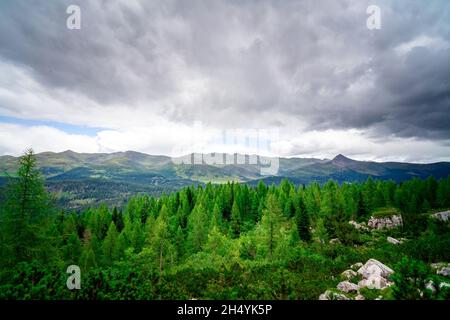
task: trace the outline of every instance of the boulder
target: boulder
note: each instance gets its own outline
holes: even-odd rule
[[[359,294],[355,297],[355,300],[365,300],[365,297],[363,295]]]
[[[450,277],[450,267],[443,267],[443,268],[439,270],[438,269],[436,273],[440,275],[448,277],[449,275]]]
[[[433,217],[439,220],[443,221],[447,221],[450,217],[450,210],[448,211],[438,212],[433,214],[432,217]]]
[[[373,259],[369,259],[363,266],[359,268],[357,272],[361,275],[366,279],[367,279],[372,275],[377,275],[381,277],[387,278],[388,277],[394,272],[393,270],[377,260]]]
[[[450,288],[450,284],[448,283],[443,282],[439,284],[439,288],[442,290],[445,286],[445,288]]]
[[[322,294],[319,296],[319,300],[330,300],[327,294],[328,291],[326,291],[326,292]]]
[[[367,279],[365,279],[361,280],[358,284],[358,289],[360,289],[366,287],[370,289],[384,289],[392,285],[393,283],[388,281],[383,277],[379,275],[375,274],[373,274]]]
[[[434,293],[436,290],[434,286],[433,280],[432,282],[431,280],[426,284],[425,288],[432,291]]]
[[[329,243],[332,244],[340,244],[341,242],[338,238],[334,238],[330,240]]]
[[[388,236],[387,239],[388,242],[392,244],[397,245],[401,243],[402,242],[392,237]]]
[[[348,269],[341,273],[342,276],[348,280],[358,275],[357,274],[355,271],[354,271],[350,269]]]
[[[348,281],[342,281],[344,282],[340,282],[337,286],[337,289],[346,293],[357,292],[358,288],[359,287],[355,284]]]

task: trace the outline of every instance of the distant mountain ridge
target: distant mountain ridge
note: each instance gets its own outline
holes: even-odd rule
[[[330,179],[340,182],[364,181],[370,176],[376,179],[391,179],[398,182],[413,178],[426,178],[431,175],[438,179],[450,175],[450,162],[441,162],[426,164],[420,164],[396,162],[379,162],[354,160],[340,154],[332,159],[298,158],[279,158],[279,169],[277,175],[269,176],[261,175],[261,166],[249,163],[247,156],[245,164],[225,164],[219,165],[197,164],[179,164],[170,157],[161,155],[153,155],[132,151],[109,153],[77,153],[69,150],[60,153],[46,152],[36,154],[38,166],[46,180],[48,187],[59,194],[63,203],[72,203],[71,207],[76,207],[102,200],[108,200],[112,203],[123,202],[126,197],[135,193],[145,192],[157,195],[175,190],[188,185],[210,182],[219,183],[234,181],[255,185],[261,180],[267,183],[279,183],[282,179],[287,178],[296,184],[307,184],[313,181],[323,183]],[[0,176],[13,175],[18,166],[18,157],[0,156]]]

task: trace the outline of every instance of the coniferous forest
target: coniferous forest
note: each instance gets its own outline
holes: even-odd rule
[[[393,285],[383,290],[365,289],[365,299],[380,297],[384,299],[449,299],[448,277],[436,273],[430,265],[450,261],[450,237],[449,222],[433,218],[432,214],[450,207],[450,179],[412,179],[399,184],[392,181],[381,181],[370,178],[363,183],[338,183],[331,180],[326,183],[295,186],[287,180],[278,185],[266,185],[261,182],[256,188],[237,183],[213,184],[188,187],[157,198],[144,195],[131,198],[124,207],[97,206],[78,212],[68,212],[58,208],[44,187],[33,152],[29,151],[20,158],[20,167],[16,177],[2,190],[5,200],[1,203],[0,242],[0,299],[318,299],[320,294],[342,281],[341,273],[351,265],[374,258],[394,269]],[[401,226],[387,230],[356,229],[349,221],[366,222],[372,217],[381,217],[399,213],[403,221]],[[78,265],[81,271],[81,285],[79,290],[69,290],[66,284],[69,275],[66,271],[69,265]],[[386,241],[387,236],[404,240],[398,245]],[[442,284],[431,290],[426,287],[430,280]]]

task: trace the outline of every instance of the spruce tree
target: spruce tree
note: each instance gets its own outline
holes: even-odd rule
[[[236,201],[233,204],[231,212],[231,219],[230,223],[231,231],[232,236],[235,238],[239,237],[241,230],[241,222],[242,220],[240,211]]]
[[[308,242],[311,240],[311,236],[309,228],[310,224],[308,215],[306,211],[306,208],[302,199],[300,199],[299,204],[297,208],[296,217],[297,229],[300,239],[306,242]]]

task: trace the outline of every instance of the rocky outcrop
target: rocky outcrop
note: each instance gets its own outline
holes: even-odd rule
[[[337,289],[341,291],[346,293],[350,293],[354,292],[356,293],[358,289],[358,286],[355,284],[348,281],[342,281],[337,285]]]
[[[379,230],[380,229],[389,229],[398,227],[403,225],[403,221],[401,215],[391,215],[393,216],[386,217],[382,217],[378,218],[372,217],[369,220],[367,224],[370,228]]]
[[[350,298],[344,294],[351,294],[358,293],[354,300],[363,300],[366,298],[359,293],[360,288],[379,289],[383,289],[393,284],[389,279],[389,277],[394,271],[390,268],[379,261],[374,259],[369,259],[364,265],[361,263],[356,263],[350,267],[352,268],[344,271],[341,275],[348,279],[337,284],[337,289],[343,293],[341,294],[328,290],[324,293],[320,295],[319,300],[349,300]],[[349,281],[347,281],[359,274],[364,278],[356,284]],[[359,268],[357,273],[351,269]],[[335,296],[340,295],[342,296]]]
[[[379,275],[382,277],[386,278],[390,276],[394,271],[390,268],[379,261],[374,259],[369,259],[357,272],[365,278],[367,279],[372,275]]]
[[[394,271],[390,268],[379,261],[374,259],[370,259],[358,270],[358,274],[365,278],[358,283],[358,287],[361,288],[366,287],[370,289],[383,289],[393,284],[393,283],[388,280],[389,277]]]
[[[433,217],[439,220],[444,221],[448,221],[448,220],[450,217],[450,211],[441,211],[443,212],[439,212],[432,214],[432,218]]]
[[[372,275],[365,279],[364,279],[358,282],[358,289],[366,287],[370,289],[383,289],[393,284],[386,279],[379,275]]]

